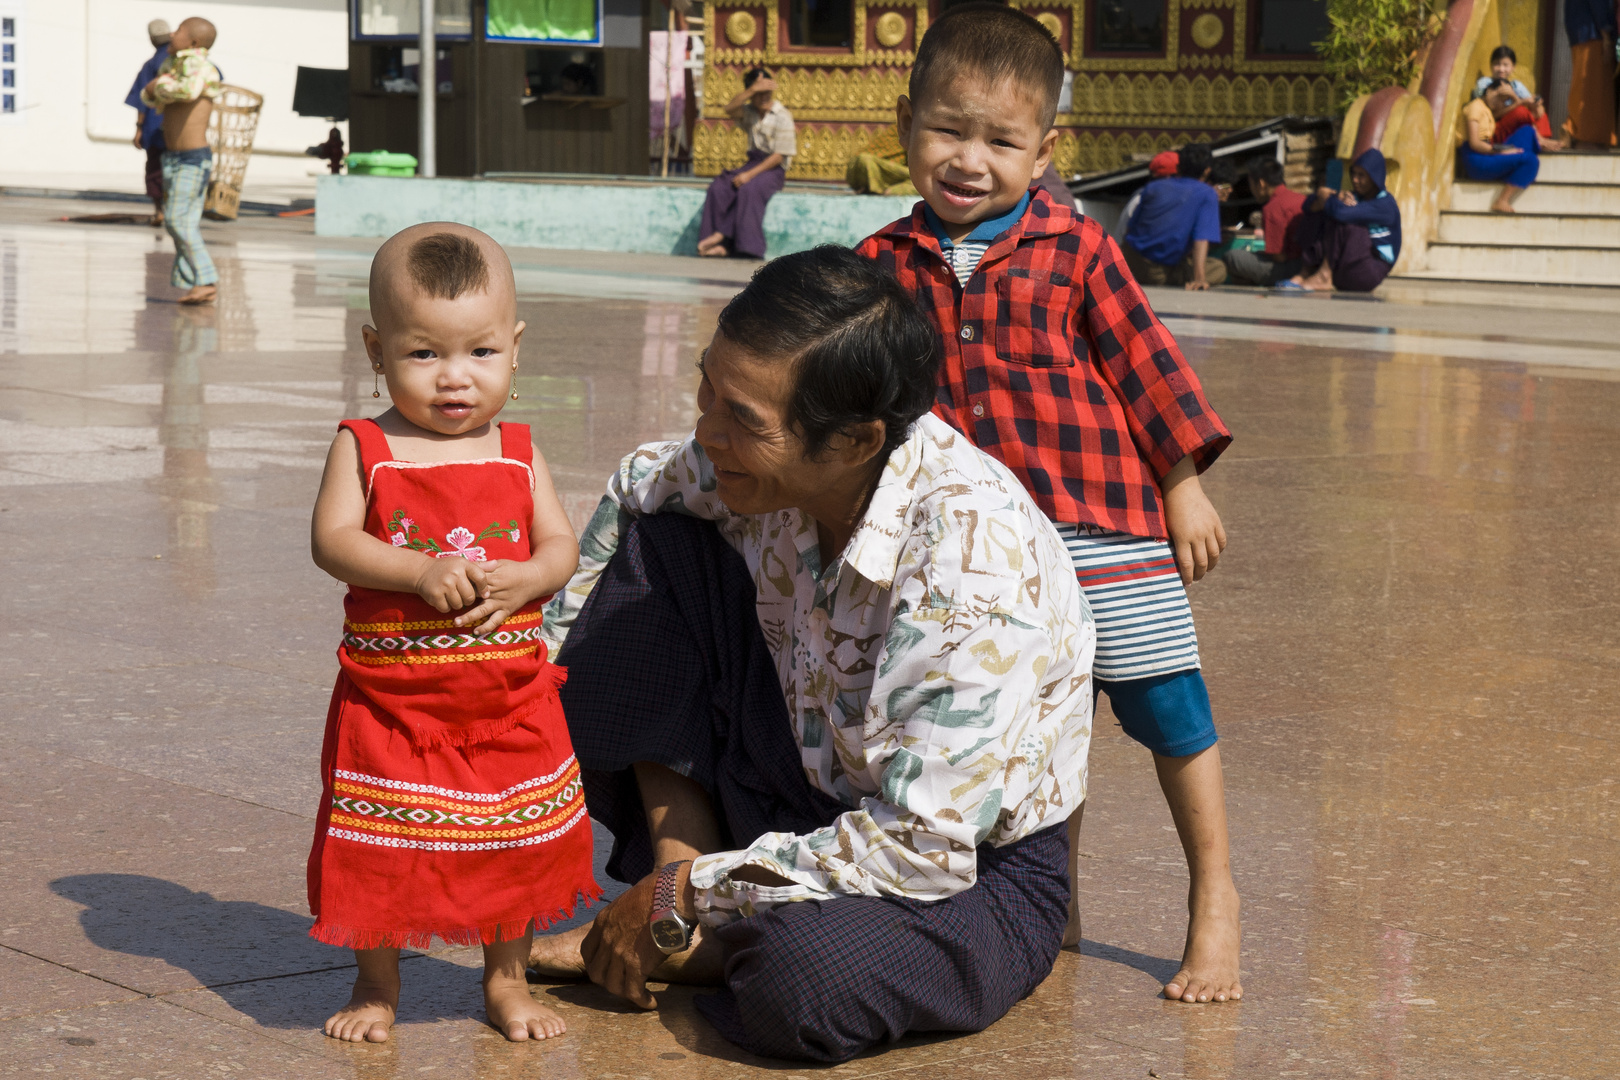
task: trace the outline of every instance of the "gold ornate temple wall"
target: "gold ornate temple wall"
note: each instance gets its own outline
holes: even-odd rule
[[[1072,108],[1058,116],[1057,168],[1064,176],[1110,170],[1130,161],[1132,156],[1216,136],[1280,115],[1326,115],[1332,111],[1332,86],[1315,57],[1256,58],[1249,47],[1256,34],[1251,0],[1163,0],[1164,47],[1155,55],[1098,55],[1088,47],[1087,18],[1094,18],[1099,0],[1011,0],[1041,20],[1059,40],[1073,75]],[[878,129],[892,124],[895,101],[905,90],[916,42],[939,11],[940,0],[853,0],[852,46],[844,49],[789,46],[786,25],[795,0],[712,0],[705,24],[706,59],[703,114],[695,133],[694,166],[698,175],[712,175],[745,161],[747,140],[720,107],[740,90],[743,72],[755,65],[769,69],[780,86],[778,94],[797,122],[799,153],[788,176],[803,179],[842,179],[847,161]]]

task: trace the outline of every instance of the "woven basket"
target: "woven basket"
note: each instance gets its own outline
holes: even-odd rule
[[[251,152],[263,100],[262,95],[238,86],[224,84],[214,103],[208,131],[208,140],[213,156],[212,171],[204,208],[211,216],[228,220],[237,218],[243,181]]]

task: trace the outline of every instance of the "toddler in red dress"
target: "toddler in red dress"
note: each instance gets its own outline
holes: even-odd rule
[[[340,663],[322,751],[323,793],[309,865],[309,898],[317,940],[355,949],[359,969],[350,1001],[324,1024],[327,1036],[354,1042],[387,1040],[399,999],[399,949],[426,947],[433,937],[485,948],[484,993],[489,1022],[511,1040],[557,1036],[566,1029],[561,1017],[532,999],[524,973],[534,927],[571,914],[578,898],[600,896],[591,868],[592,842],[581,784],[557,692],[565,673],[550,663],[540,635],[542,602],[569,580],[578,562],[577,541],[526,426],[494,422],[515,382],[521,336],[512,269],[502,249],[487,235],[465,226],[431,222],[397,233],[375,255],[370,282],[372,324],[363,328],[366,351],[394,403],[378,420],[345,421],[331,448],[314,513],[311,544],[316,565],[348,585]]]

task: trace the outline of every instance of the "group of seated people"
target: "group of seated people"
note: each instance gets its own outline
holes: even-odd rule
[[[1308,291],[1372,291],[1389,272],[1399,254],[1401,239],[1400,211],[1386,189],[1386,168],[1382,152],[1372,148],[1358,157],[1350,170],[1350,185],[1343,191],[1324,186],[1308,197],[1285,186],[1283,166],[1273,158],[1254,162],[1247,173],[1250,192],[1262,205],[1256,236],[1265,246],[1259,251],[1236,246],[1215,255],[1225,239],[1220,218],[1220,205],[1231,192],[1233,176],[1214,160],[1207,144],[1189,144],[1177,152],[1163,152],[1149,163],[1150,182],[1124,206],[1119,242],[1126,262],[1139,282],[1149,285],[1180,285],[1198,291],[1224,282]]]
[[[1115,234],[1130,270],[1143,285],[1177,285],[1196,291],[1225,282],[1294,291],[1372,291],[1392,270],[1401,250],[1401,216],[1397,201],[1387,190],[1387,164],[1379,149],[1368,149],[1355,159],[1342,186],[1322,185],[1309,195],[1285,186],[1283,165],[1273,158],[1252,162],[1247,177],[1250,194],[1262,207],[1252,218],[1254,246],[1233,242],[1232,227],[1223,230],[1219,205],[1230,195],[1234,177],[1227,162],[1216,161],[1205,143],[1157,154],[1148,164],[1149,182],[1125,205]],[[1565,149],[1566,142],[1553,139],[1544,102],[1513,75],[1517,56],[1504,44],[1491,54],[1492,73],[1479,79],[1458,132],[1458,166],[1464,179],[1504,183],[1490,209],[1503,213],[1514,213],[1513,200],[1537,178],[1540,153]]]

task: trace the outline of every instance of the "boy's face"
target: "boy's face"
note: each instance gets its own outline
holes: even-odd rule
[[[182,22],[172,33],[168,48],[170,55],[174,55],[181,51],[195,47],[192,37],[190,25],[186,22]]]
[[[525,324],[515,320],[514,299],[499,288],[466,293],[454,299],[426,296],[406,284],[382,310],[372,312],[378,325],[361,328],[372,367],[382,373],[395,407],[404,418],[424,429],[446,435],[471,433],[490,421],[505,406]]]
[[[1506,79],[1511,79],[1516,64],[1512,60],[1505,57],[1492,64],[1492,74],[1495,78]]]
[[[1058,132],[1043,125],[1043,107],[1037,96],[1014,78],[993,85],[977,73],[967,72],[950,79],[916,103],[902,95],[897,104],[898,135],[907,149],[911,181],[931,209],[941,218],[953,240],[968,235],[976,224],[1009,211],[1047,168]]]
[[[1369,173],[1359,165],[1354,165],[1351,171],[1351,182],[1354,193],[1361,198],[1370,198],[1376,195],[1378,190]]]
[[[1254,198],[1261,203],[1265,203],[1269,201],[1275,189],[1263,179],[1251,178],[1251,187]]]

